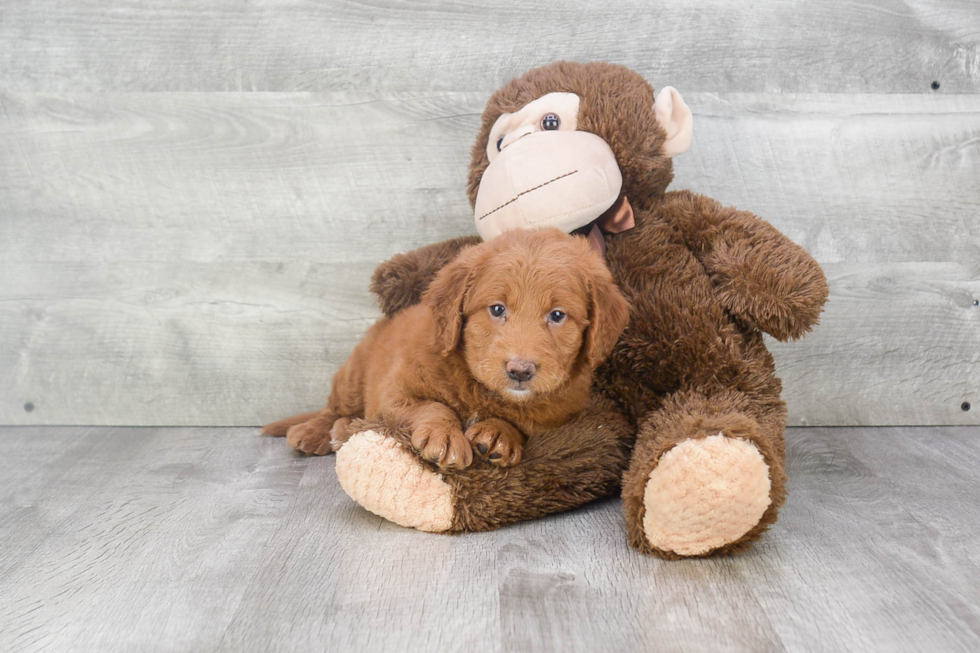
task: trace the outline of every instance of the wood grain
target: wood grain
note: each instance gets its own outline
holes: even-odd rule
[[[932,81],[940,81],[939,92],[980,93],[980,14],[971,0],[844,3],[819,3],[791,0],[760,3],[703,1],[684,3],[637,0],[609,3],[574,0],[556,8],[514,0],[489,3],[440,0],[405,2],[358,0],[258,2],[175,0],[163,4],[136,2],[107,6],[96,0],[13,0],[0,9],[0,44],[0,86],[28,91],[261,91],[394,90],[420,91],[469,90],[490,91],[529,68],[559,59],[617,61],[638,70],[658,85],[672,84],[700,91],[803,92],[930,92]]]
[[[474,230],[464,190],[470,143],[485,98],[470,94],[427,97],[415,93],[381,98],[361,93],[314,94],[132,94],[45,96],[1,94],[0,144],[9,155],[0,159],[0,244],[13,260],[104,261],[207,261],[238,260],[339,262],[378,261],[403,248]]]
[[[802,341],[789,343],[769,342],[785,387],[784,396],[790,408],[791,425],[832,425],[975,424],[980,422],[980,413],[962,410],[964,401],[976,406],[980,390],[980,309],[972,303],[980,296],[980,275],[975,267],[953,263],[825,263],[824,267],[831,285],[831,297],[818,327]]]
[[[762,216],[812,253],[822,263],[958,262],[980,272],[980,237],[976,230],[980,213],[980,95],[944,98],[915,95],[835,95],[801,96],[742,94],[697,94],[691,100],[695,117],[695,135],[691,151],[676,159],[674,188],[688,188]]]
[[[4,566],[0,581],[0,602],[4,607],[0,622],[0,647],[4,650],[198,650],[201,643],[215,647],[263,551],[305,468],[297,458],[284,454],[280,443],[231,431],[106,429],[85,432],[61,430],[54,435],[84,435],[89,450],[73,452],[69,464],[52,465],[41,455],[52,432],[45,429],[3,431],[4,474],[14,470],[7,450],[34,453],[24,464],[40,482],[34,491],[4,490],[3,534],[19,542],[4,549]]]
[[[626,545],[620,501],[613,500],[490,533],[443,537],[402,529],[360,509],[341,492],[330,458],[298,458],[281,439],[264,438],[249,429],[0,427],[0,650],[24,652],[55,650],[387,651],[773,651],[965,651],[980,648],[980,597],[975,535],[980,526],[978,428],[792,428],[787,435],[790,496],[779,521],[754,549],[737,557],[672,562],[641,556]]]
[[[8,154],[0,162],[0,239],[7,257],[16,260],[228,260],[379,261],[393,252],[474,231],[464,188],[469,152],[486,96],[478,94],[375,96],[361,93],[299,94],[134,94],[57,96],[7,93],[0,96],[7,117],[0,119],[0,144]],[[691,151],[677,159],[674,188],[689,188],[764,216],[824,262],[980,261],[980,241],[975,232],[980,195],[976,181],[980,160],[980,96],[790,96],[747,94],[692,94],[688,99],[695,113],[696,134]]]
[[[41,262],[5,266],[11,283],[34,286],[26,297],[1,297],[0,331],[20,338],[0,352],[0,408],[5,419],[17,422],[107,421],[119,424],[258,424],[286,413],[312,409],[324,403],[332,375],[378,312],[365,290],[371,267],[250,262],[203,264],[129,263],[98,266]],[[980,296],[980,281],[962,264],[827,264],[833,296],[819,328],[800,343],[771,343],[785,387],[793,424],[842,424],[975,423],[979,412],[960,409],[965,400],[977,404],[977,370],[980,365],[980,318],[971,298]]]
[[[288,513],[265,552],[266,557],[244,594],[217,650],[238,652],[259,648],[272,651],[322,650],[403,650],[450,651],[498,650],[497,587],[492,536],[484,534],[471,539],[422,533],[397,527],[361,509],[342,492],[330,459],[311,460]]]
[[[256,424],[323,404],[330,376],[377,313],[366,287],[373,266],[396,252],[473,230],[463,185],[469,146],[485,96],[479,93],[391,94],[37,94],[2,94],[0,189],[0,422],[30,424]],[[695,94],[689,96],[698,126],[692,151],[678,159],[675,188],[687,187],[762,215],[814,254],[831,277],[832,299],[820,328],[803,342],[774,345],[794,424],[965,424],[980,421],[980,411],[961,411],[963,401],[978,405],[980,240],[976,230],[980,199],[980,96]]]
[[[298,398],[315,406],[324,403],[333,370],[340,365],[378,314],[366,290],[373,265],[294,263],[195,263],[121,262],[91,265],[41,262],[3,265],[5,278],[12,288],[30,288],[23,296],[0,296],[0,332],[13,337],[0,351],[0,400],[9,419],[59,423],[108,422],[118,424],[257,424],[278,415]]]
[[[788,471],[790,475],[790,498],[775,528],[783,533],[766,541],[747,580],[788,650],[918,650],[967,651],[980,635],[980,593],[972,579],[976,576],[977,556],[962,544],[965,530],[980,526],[980,517],[972,501],[963,499],[976,491],[976,454],[951,459],[976,448],[977,429],[792,429],[788,438]],[[806,606],[805,610],[781,609],[788,605]]]

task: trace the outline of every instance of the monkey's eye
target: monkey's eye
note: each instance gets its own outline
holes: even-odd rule
[[[549,314],[548,319],[549,323],[554,324],[560,324],[564,321],[566,317],[566,313],[560,310],[554,310]]]
[[[502,136],[497,140],[496,145],[498,152],[502,150],[502,144],[504,140],[504,136]]]
[[[489,306],[489,312],[491,316],[495,318],[499,318],[503,317],[506,311],[506,307],[502,304],[499,303]]]
[[[541,125],[542,129],[550,131],[559,129],[560,123],[560,118],[555,113],[549,113],[542,118]]]

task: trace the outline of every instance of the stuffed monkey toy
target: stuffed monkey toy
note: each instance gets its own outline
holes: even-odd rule
[[[338,449],[336,468],[343,489],[365,508],[401,525],[439,533],[485,530],[571,508],[621,490],[628,542],[641,552],[672,558],[728,553],[744,549],[774,522],[786,495],[784,427],[786,410],[772,357],[764,344],[763,331],[782,341],[801,337],[816,324],[829,290],[820,266],[802,249],[762,219],[688,191],[666,192],[673,175],[671,158],[686,151],[692,138],[693,116],[677,91],[667,86],[657,94],[639,74],[616,64],[559,62],[530,71],[497,91],[489,99],[472,155],[468,191],[479,236],[489,240],[505,230],[554,226],[586,237],[604,256],[618,286],[631,305],[631,320],[609,359],[596,373],[590,406],[569,424],[527,442],[522,463],[502,468],[481,460],[464,470],[443,470],[417,456],[399,426],[354,421],[346,433],[332,435],[314,412],[266,426],[266,432],[285,436],[300,451],[319,454]],[[435,274],[464,247],[479,241],[473,237],[453,240],[396,256],[376,269],[372,286],[386,315],[417,302]]]

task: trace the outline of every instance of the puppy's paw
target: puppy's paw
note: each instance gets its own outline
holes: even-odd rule
[[[434,463],[443,468],[456,469],[463,469],[470,466],[473,460],[472,448],[460,429],[442,422],[435,422],[430,424],[422,424],[416,427],[411,438],[412,445],[424,459]]]
[[[493,418],[477,422],[467,429],[465,436],[475,450],[493,464],[506,467],[519,463],[522,457],[525,438],[521,432],[508,422],[500,419]]]
[[[330,430],[330,440],[331,450],[335,452],[339,451],[341,447],[345,444],[352,434],[349,432],[349,427],[353,420],[352,418],[342,417],[336,420]]]
[[[323,420],[315,418],[309,421],[290,427],[286,435],[287,441],[290,446],[297,450],[310,455],[325,455],[333,452],[330,435],[333,422],[328,424]]]

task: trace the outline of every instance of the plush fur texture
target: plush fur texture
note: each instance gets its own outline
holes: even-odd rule
[[[434,271],[440,270],[456,257],[463,248],[482,242],[479,236],[468,236],[450,240],[408,253],[395,255],[385,264],[378,267],[372,277],[370,290],[378,296],[382,313],[390,318],[400,311],[418,303],[432,280]]]
[[[431,532],[447,532],[453,527],[453,491],[441,475],[421,466],[411,448],[410,436],[403,441],[369,429],[360,424],[357,433],[346,442],[337,453],[335,470],[341,486],[348,495],[367,510],[403,526]],[[374,472],[378,469],[387,470],[383,476]]]
[[[665,192],[673,174],[671,162],[662,149],[666,136],[654,117],[654,89],[637,73],[612,64],[561,62],[531,71],[505,85],[489,99],[472,153],[468,192],[473,202],[488,161],[486,151],[488,131],[502,112],[511,112],[549,92],[574,92],[581,97],[577,128],[603,137],[615,154],[623,175],[622,194],[633,208],[635,228],[604,236],[608,267],[631,308],[631,321],[606,362],[596,370],[590,407],[573,421],[530,440],[521,464],[498,468],[482,463],[443,474],[453,496],[450,532],[487,529],[573,507],[621,489],[629,543],[642,552],[671,558],[741,552],[774,522],[786,496],[784,427],[786,411],[772,358],[763,341],[763,331],[781,340],[800,338],[814,326],[828,296],[828,286],[820,267],[806,252],[760,218],[687,191]],[[393,317],[417,303],[439,271],[473,240],[465,237],[399,255],[377,268],[372,286],[386,314]],[[410,446],[410,436],[394,423],[353,424],[352,429],[369,428]],[[357,469],[377,482],[411,471],[364,464]],[[426,495],[406,492],[397,497],[400,513],[414,513]],[[413,469],[435,473],[432,464],[416,458]],[[661,460],[666,460],[665,475],[657,473]],[[414,459],[401,456],[399,466]]]
[[[562,425],[587,405],[593,371],[607,358],[628,320],[628,305],[613,284],[609,271],[583,238],[570,236],[554,228],[535,232],[517,231],[466,249],[440,271],[426,291],[421,302],[374,324],[336,375],[326,409],[304,421],[292,419],[266,426],[266,433],[281,433],[285,425],[288,443],[305,453],[322,454],[337,450],[348,440],[350,421],[360,417],[408,427],[413,448],[441,468],[468,468],[475,452],[495,465],[513,465],[521,460],[525,439]]]
[[[515,112],[532,100],[552,92],[572,92],[580,97],[578,129],[601,136],[609,145],[615,155],[623,177],[623,192],[634,206],[646,199],[655,199],[662,195],[673,175],[670,159],[661,155],[662,145],[666,136],[657,123],[653,110],[654,90],[640,74],[615,64],[558,62],[531,71],[505,85],[491,96],[484,111],[479,135],[473,147],[468,186],[469,199],[474,203],[483,174],[489,164],[486,149],[487,138],[494,123],[502,113]]]
[[[740,538],[760,521],[771,502],[771,482],[768,468],[758,448],[745,439],[728,437],[720,433],[699,439],[686,439],[664,453],[646,481],[643,503],[645,511],[642,521],[644,541],[657,550],[671,551],[681,556],[701,555],[720,548]]]
[[[352,432],[386,435],[385,442],[372,442],[362,450],[347,450],[346,444],[338,453],[338,474],[341,484],[351,497],[373,512],[403,526],[452,533],[492,530],[518,521],[537,518],[553,513],[574,508],[617,492],[635,439],[633,430],[611,401],[594,393],[588,407],[565,425],[529,439],[521,462],[511,467],[498,467],[478,458],[469,468],[462,470],[443,469],[412,454],[411,431],[385,423],[360,420],[351,425]],[[435,478],[451,487],[452,507],[447,528],[441,511],[435,519],[429,507],[433,502],[441,506],[444,495]],[[394,441],[405,455],[393,455],[389,441]]]
[[[620,444],[633,443],[629,464],[622,467],[622,492],[629,543],[641,551],[669,558],[735,552],[744,549],[775,521],[786,494],[784,429],[786,412],[772,358],[764,344],[762,331],[782,340],[800,338],[815,325],[829,292],[821,267],[803,250],[761,219],[687,191],[665,192],[672,178],[671,160],[661,152],[665,135],[654,118],[654,90],[641,76],[618,65],[559,62],[530,72],[504,86],[489,99],[472,155],[468,192],[472,202],[487,164],[486,138],[497,117],[549,92],[576,92],[581,98],[578,128],[604,137],[616,155],[624,178],[622,193],[632,205],[636,228],[605,236],[606,256],[612,275],[631,305],[631,322],[606,363],[596,372],[594,411],[559,429],[560,437],[537,439],[541,446],[552,441],[557,448],[548,461],[561,476],[561,487],[575,486],[579,480],[595,490],[577,496],[583,501],[614,491],[616,483],[592,483],[592,469],[608,470],[625,461]],[[740,501],[764,512],[743,534],[699,552],[658,547],[643,530],[647,502],[676,502],[678,494],[647,492],[660,458],[684,442],[684,465],[701,458],[706,469],[723,465],[732,451],[758,451],[764,465],[739,464],[746,475],[768,475],[725,483],[732,492],[768,490],[768,497],[716,496],[716,505]],[[489,528],[575,506],[575,500],[551,483],[537,483],[525,473],[528,459],[522,465],[490,471],[475,467],[447,477],[455,496],[454,530]],[[469,241],[463,238],[400,255],[379,267],[374,284],[385,312],[393,315],[416,302],[440,266]],[[588,442],[600,426],[626,423],[635,437],[614,438],[618,446],[568,451],[560,448],[564,442]],[[746,447],[718,447],[701,439],[718,436],[746,443]],[[689,541],[713,542],[710,523],[705,537],[695,534]],[[718,529],[726,528],[724,509],[716,509]],[[667,514],[683,505],[665,507]],[[548,475],[547,465],[535,473]]]

